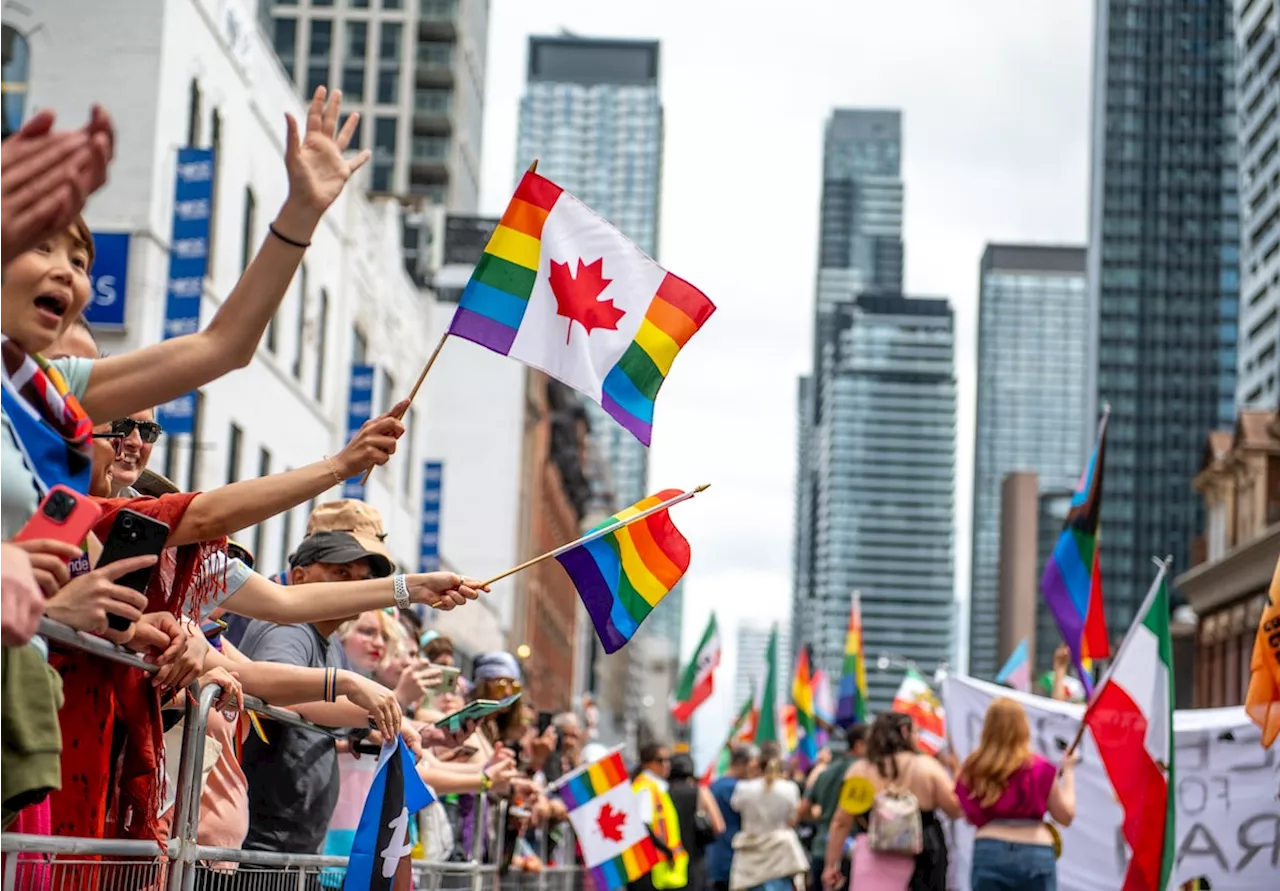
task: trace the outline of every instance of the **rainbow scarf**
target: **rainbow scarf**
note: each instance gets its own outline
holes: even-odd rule
[[[0,335],[0,355],[3,359],[3,409],[23,458],[24,463],[36,479],[40,497],[59,483],[82,493],[88,493],[92,464],[92,422],[58,370],[42,357],[28,355],[10,338]]]

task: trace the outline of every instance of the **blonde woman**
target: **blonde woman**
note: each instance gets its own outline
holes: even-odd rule
[[[1078,758],[1073,753],[1064,758],[1060,777],[1056,766],[1030,750],[1030,724],[1019,702],[1005,697],[995,699],[987,710],[978,747],[962,764],[955,790],[966,819],[978,829],[972,855],[971,888],[975,891],[1057,891],[1054,835],[1043,821],[1046,811],[1062,826],[1070,826],[1075,812],[1074,768]]]
[[[763,891],[792,891],[798,878],[804,877],[809,869],[809,861],[794,829],[794,817],[800,798],[800,791],[796,783],[784,776],[782,754],[777,744],[765,744],[760,753],[760,778],[739,781],[731,797],[731,808],[740,815],[741,826],[732,843],[734,853],[731,867],[729,887],[732,891],[759,889]]]

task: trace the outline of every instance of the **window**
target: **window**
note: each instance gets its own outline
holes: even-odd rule
[[[358,365],[364,365],[367,360],[367,342],[365,336],[357,329],[353,328],[352,353],[351,363],[353,366]]]
[[[207,243],[206,277],[212,277],[214,273],[214,261],[216,242],[218,211],[218,190],[221,153],[221,136],[222,124],[220,112],[215,108],[211,116],[210,145],[213,155],[213,179],[211,193],[209,228]]]
[[[316,401],[323,402],[324,396],[324,383],[326,364],[328,312],[328,296],[325,290],[321,288],[317,316],[317,336],[316,365],[313,383],[313,394]]]
[[[331,7],[334,5],[332,0],[311,0],[311,7]]]
[[[369,7],[369,0],[348,0],[348,6],[351,8],[364,9]]]
[[[194,400],[192,423],[193,434],[190,439],[190,451],[188,455],[187,477],[184,491],[196,491],[200,488],[198,484],[201,470],[203,409],[203,400],[204,396],[202,391],[197,391],[193,394]]]
[[[365,85],[365,69],[368,44],[368,23],[361,21],[347,21],[345,25],[345,34],[346,40],[343,57],[342,89],[352,102],[363,103]]]
[[[228,442],[228,459],[226,477],[227,485],[240,481],[240,453],[243,435],[241,428],[233,422],[230,426],[230,430]]]
[[[23,35],[9,25],[5,25],[0,28],[3,67],[1,76],[2,84],[2,118],[0,122],[5,138],[20,128],[25,117],[25,104],[28,86],[29,66],[29,43]]]
[[[256,227],[256,201],[252,188],[246,186],[244,194],[244,202],[242,222],[241,267],[241,274],[245,271],[253,256],[254,238],[254,231]]]
[[[403,0],[382,0],[382,9],[403,9]]]
[[[292,369],[293,376],[298,380],[302,381],[302,374],[306,335],[306,309],[308,293],[308,279],[306,266],[304,262],[301,266],[298,278],[299,283],[295,332],[296,337],[295,358]]]
[[[272,36],[275,50],[291,81],[295,78],[296,60],[297,20],[293,18],[282,18],[278,17],[273,19]]]
[[[288,510],[283,513],[282,518],[281,559],[280,565],[282,570],[287,570],[289,567],[289,558],[291,550],[291,544],[293,536],[293,510]]]
[[[200,143],[202,110],[201,105],[201,93],[197,79],[192,79],[189,86],[189,110],[187,138],[187,146],[195,146]]]
[[[381,375],[382,381],[381,406],[380,413],[384,414],[389,412],[394,403],[395,397],[395,383],[394,379],[389,372],[383,370]]]
[[[307,96],[312,95],[317,87],[327,85],[330,79],[330,59],[332,47],[333,27],[332,21],[325,19],[315,19],[310,22],[310,38],[308,60]]]
[[[413,494],[412,488],[414,463],[414,447],[415,413],[412,405],[407,411],[404,418],[405,432],[401,442],[405,453],[403,464],[402,490],[405,498],[411,498]]]
[[[394,165],[397,138],[398,122],[394,117],[380,117],[375,120],[375,128],[373,154],[372,191],[377,192],[390,192],[393,187]]]
[[[398,23],[383,22],[380,31],[379,56],[379,65],[377,91],[377,102],[381,104],[394,104],[398,102],[400,74],[400,50],[402,42],[403,26]]]
[[[265,448],[259,448],[259,459],[258,478],[269,476],[271,465],[271,453]],[[265,532],[265,521],[255,526],[253,552],[256,556],[262,554]]]

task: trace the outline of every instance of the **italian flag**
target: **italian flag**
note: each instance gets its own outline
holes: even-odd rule
[[[721,645],[715,614],[711,614],[707,627],[690,661],[682,671],[672,700],[672,714],[675,720],[682,723],[687,723],[696,709],[712,695],[714,690],[714,673],[720,664],[721,654]]]
[[[1175,822],[1174,773],[1172,739],[1174,688],[1166,567],[1162,566],[1109,670],[1087,708],[1083,721],[1093,736],[1117,798],[1124,811],[1123,834],[1132,852],[1121,891],[1167,891],[1174,866]]]

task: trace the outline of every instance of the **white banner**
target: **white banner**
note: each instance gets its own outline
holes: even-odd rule
[[[1277,891],[1280,879],[1280,749],[1262,750],[1258,730],[1238,707],[1174,712],[1177,845],[1175,884],[1206,877],[1214,891]],[[1119,891],[1128,854],[1121,830],[1123,815],[1090,734],[1086,733],[1080,747],[1081,761],[1076,770],[1077,817],[1063,833],[1063,852],[1058,864],[1058,887],[1064,891]],[[1008,696],[1021,702],[1030,720],[1033,749],[1056,764],[1079,727],[1084,707],[1022,693],[967,677],[949,676],[942,687],[952,744],[962,761],[977,745],[986,708],[995,696]],[[969,864],[975,830],[962,820],[953,824],[952,861],[957,890],[969,891]]]

